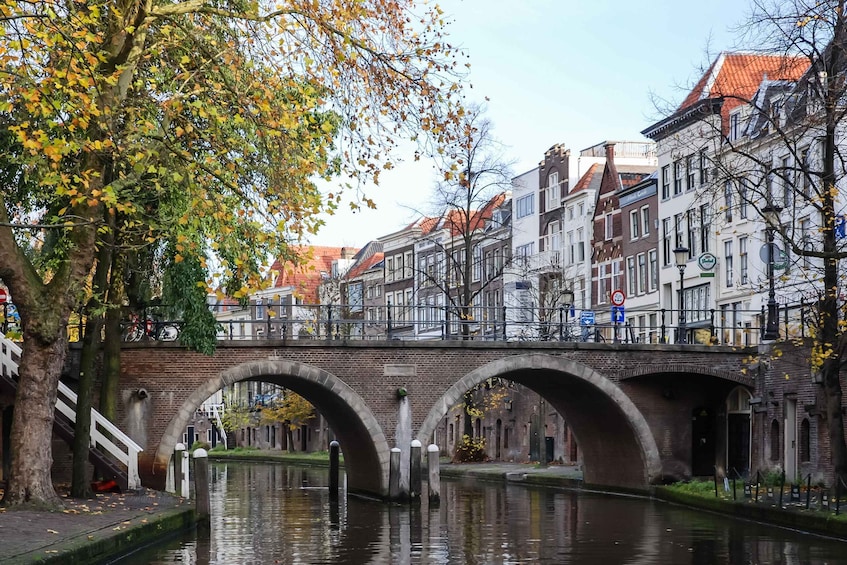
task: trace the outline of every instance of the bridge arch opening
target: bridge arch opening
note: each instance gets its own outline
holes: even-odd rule
[[[461,402],[465,393],[491,378],[497,377],[518,383],[536,392],[559,413],[564,415],[582,451],[583,473],[586,483],[627,488],[642,488],[661,480],[661,462],[655,439],[645,418],[630,398],[615,384],[600,373],[581,363],[559,356],[535,354],[514,356],[489,363],[465,375],[446,391],[430,410],[418,433],[418,440],[428,443],[439,424],[452,407]]]
[[[210,379],[193,391],[179,409],[166,428],[150,466],[155,482],[164,484],[175,445],[179,442],[193,415],[203,402],[219,390],[237,382],[254,381],[269,382],[293,391],[309,401],[324,418],[339,442],[343,453],[348,491],[386,497],[388,490],[388,442],[376,418],[360,396],[341,380],[324,370],[298,362],[285,360],[267,360],[250,362],[235,366]]]

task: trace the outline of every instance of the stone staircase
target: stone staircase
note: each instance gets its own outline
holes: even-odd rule
[[[135,490],[142,487],[138,471],[138,455],[143,449],[99,412],[91,408],[91,446],[89,450],[89,460],[105,478],[115,480],[122,490]],[[76,413],[77,394],[60,381],[54,419],[54,433],[70,444],[73,442]],[[18,344],[0,336],[0,388],[13,395],[17,387],[18,365],[21,355],[21,349]]]

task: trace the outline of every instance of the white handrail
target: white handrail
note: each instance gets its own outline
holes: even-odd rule
[[[140,477],[138,471],[138,454],[144,450],[135,442],[98,411],[91,408],[91,425],[90,436],[92,445],[111,454],[127,468],[128,489],[135,490],[141,486]],[[19,345],[4,337],[0,336],[0,364],[3,374],[10,377],[18,373],[18,363],[15,359],[20,359],[22,351]],[[68,387],[59,381],[56,409],[66,416],[72,422],[76,422],[76,413],[77,395]]]

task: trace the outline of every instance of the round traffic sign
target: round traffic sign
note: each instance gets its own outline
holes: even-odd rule
[[[7,293],[5,289],[0,288],[0,304],[3,304],[7,302],[8,298],[8,297]]]
[[[617,306],[622,306],[625,302],[626,297],[624,292],[620,289],[612,291],[610,298],[612,305]]]

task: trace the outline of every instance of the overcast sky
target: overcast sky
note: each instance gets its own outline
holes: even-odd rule
[[[448,29],[451,41],[465,49],[470,56],[472,95],[479,101],[489,97],[487,117],[494,123],[494,135],[508,147],[508,157],[516,161],[515,175],[534,168],[550,146],[561,142],[575,152],[605,140],[642,140],[640,131],[661,117],[654,99],[678,103],[715,54],[736,47],[737,28],[749,11],[747,0],[713,0],[707,3],[684,0],[646,0],[639,2],[608,0],[445,0],[438,3],[453,20]],[[311,242],[315,244],[360,247],[375,238],[395,231],[415,217],[414,210],[428,212],[434,178],[430,163],[400,166],[367,193],[379,207],[354,214],[346,211],[328,219],[328,224]]]

